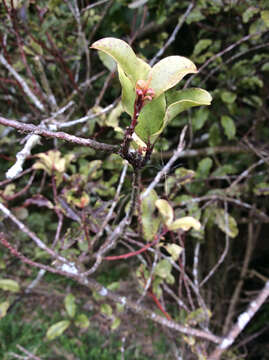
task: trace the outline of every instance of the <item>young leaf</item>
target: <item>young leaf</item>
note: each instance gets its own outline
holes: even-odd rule
[[[186,75],[190,73],[196,73],[197,71],[196,67],[191,60],[184,57],[178,56],[171,56],[163,59],[153,66],[150,76],[152,77],[150,84],[150,87],[155,91],[155,97],[157,97],[161,94],[174,86]]]
[[[65,308],[67,312],[68,315],[72,318],[74,318],[76,311],[75,297],[71,294],[71,293],[67,295],[64,300]]]
[[[113,311],[112,307],[108,304],[104,303],[106,304],[102,304],[100,309],[102,314],[107,315],[105,316],[111,317],[113,313]]]
[[[221,117],[221,123],[224,129],[225,134],[229,140],[233,138],[235,138],[234,137],[236,133],[236,128],[234,122],[232,118],[226,115],[225,115]]]
[[[166,244],[168,245],[163,245],[163,246],[168,252],[171,256],[174,261],[177,261],[179,257],[183,250],[183,248],[176,244]]]
[[[199,230],[201,226],[200,222],[196,219],[190,216],[186,216],[188,217],[183,217],[176,220],[169,226],[169,230],[174,231],[181,229],[185,231],[187,231],[191,228],[194,228],[195,230]]]
[[[154,99],[143,107],[141,112],[138,118],[138,124],[135,129],[135,133],[147,144],[149,140],[152,143],[155,139],[155,134],[159,133],[160,130],[163,126],[164,117],[165,113],[165,109],[166,105],[165,97],[162,93],[158,98]]]
[[[58,322],[51,326],[50,326],[48,330],[47,329],[46,337],[48,340],[52,340],[59,336],[63,334],[66,329],[70,326],[70,321],[68,320],[64,320],[59,322]]]
[[[5,290],[3,291],[7,291],[14,292],[15,293],[20,291],[20,287],[18,283],[16,281],[9,279],[0,279],[0,289]]]
[[[155,203],[155,204],[159,211],[166,225],[168,226],[172,223],[174,216],[173,208],[170,205],[167,200],[162,199],[158,199]]]
[[[116,330],[119,326],[121,322],[120,318],[116,317],[115,317],[111,325],[111,330]]]
[[[234,218],[230,215],[226,213],[225,212],[223,209],[216,209],[215,212],[216,216],[215,221],[217,225],[220,229],[221,230],[230,237],[233,238],[235,238],[238,234],[239,230],[238,229],[237,224]]]
[[[8,301],[7,301],[0,303],[0,319],[6,316],[8,308],[9,308],[10,304]]]
[[[167,110],[166,110],[163,129],[167,124],[169,122],[179,114],[184,111],[192,107],[203,105],[210,105],[212,98],[210,94],[206,91],[202,89],[198,88],[191,88],[187,89],[178,91],[171,91],[167,92],[166,96],[168,104]]]
[[[75,321],[75,325],[80,328],[83,329],[87,329],[89,327],[90,323],[89,319],[88,318],[85,314],[80,314],[76,317]]]
[[[116,38],[109,37],[98,40],[90,46],[96,50],[100,50],[106,53],[112,57],[122,69],[132,82],[134,86],[138,80],[141,79],[146,80],[150,69],[150,67],[147,63],[142,60],[138,58],[132,49],[127,43],[122,40]]]
[[[158,198],[157,193],[153,190],[152,190],[147,197],[143,198],[141,204],[141,205],[142,227],[144,236],[147,241],[151,241],[154,237],[155,234],[157,233],[160,222],[160,218],[155,216],[154,214],[155,208],[155,203]]]

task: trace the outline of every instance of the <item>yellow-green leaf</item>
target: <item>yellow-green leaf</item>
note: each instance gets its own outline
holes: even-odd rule
[[[20,287],[18,283],[16,281],[9,279],[0,279],[0,289],[5,290],[3,291],[7,291],[14,292],[15,293],[20,291]]]
[[[75,298],[71,293],[67,295],[64,300],[65,308],[68,314],[71,318],[74,318],[76,311],[76,307]]]
[[[217,209],[215,210],[216,218],[215,216],[215,221],[217,225],[220,229],[221,230],[230,237],[233,238],[235,238],[238,234],[239,230],[238,229],[237,224],[235,220],[232,216],[225,212],[225,210],[221,209]]]
[[[76,317],[75,321],[75,325],[80,328],[83,329],[87,329],[89,327],[90,323],[89,319],[88,318],[85,314],[80,314]]]
[[[6,316],[8,308],[9,308],[10,304],[8,301],[7,301],[0,303],[0,319]]]
[[[176,244],[166,244],[168,245],[163,245],[163,246],[168,252],[171,256],[174,261],[177,261],[179,257],[183,250],[184,249],[180,246]]]
[[[200,222],[196,219],[190,216],[186,216],[176,220],[169,226],[169,230],[174,231],[181,229],[185,231],[187,231],[192,228],[196,229],[194,230],[198,230],[202,227],[201,226]]]
[[[59,336],[63,334],[66,329],[70,326],[70,321],[68,320],[64,320],[59,322],[58,322],[51,326],[50,326],[48,330],[47,329],[46,337],[48,340],[52,340]]]
[[[163,199],[158,199],[155,203],[155,204],[159,211],[163,219],[165,224],[168,226],[173,222],[174,214],[173,209],[167,201]]]
[[[105,52],[113,58],[127,75],[134,85],[140,79],[146,80],[150,69],[150,67],[147,63],[142,60],[138,58],[132,49],[125,41],[116,38],[108,37],[99,40],[92,44],[91,48]]]
[[[178,56],[170,56],[161,60],[156,64],[154,65],[150,74],[151,78],[150,87],[155,91],[155,97],[157,97],[161,94],[174,86],[186,75],[190,73],[196,73],[197,71],[196,67],[192,61],[184,57]]]

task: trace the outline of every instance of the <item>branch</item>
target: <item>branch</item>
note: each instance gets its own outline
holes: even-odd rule
[[[45,109],[43,105],[35,95],[24,80],[11,65],[10,65],[2,54],[0,54],[0,61],[8,70],[15,78],[20,84],[22,87],[27,96],[31,99],[34,104],[40,111],[44,112],[46,110]]]
[[[246,311],[239,316],[236,323],[225,337],[224,337],[222,341],[210,355],[209,354],[208,360],[217,360],[221,358],[222,353],[228,349],[234,342],[237,337],[244,329],[249,322],[266,300],[269,295],[269,281],[267,281],[264,287],[260,292],[256,298],[249,305]]]
[[[12,127],[20,131],[28,133],[35,133],[33,134],[51,138],[55,138],[59,139],[80,145],[90,147],[96,150],[98,150],[117,153],[119,149],[119,146],[102,143],[89,139],[87,139],[68,134],[64,132],[56,132],[50,131],[32,124],[26,124],[13,120],[0,117],[0,124],[7,126]]]
[[[120,303],[139,315],[144,318],[148,318],[157,323],[161,325],[172,329],[179,332],[187,335],[204,339],[212,342],[218,344],[222,341],[220,338],[206,331],[200,330],[179,324],[173,320],[169,320],[157,314],[149,309],[134,302],[123,296],[121,296],[109,290],[99,283],[92,279],[89,279],[81,274],[64,270],[62,266],[61,270],[48,266],[38,263],[32,261],[20,253],[9,244],[5,238],[4,234],[0,232],[0,242],[7,248],[8,248],[13,255],[19,258],[24,262],[34,267],[40,268],[50,272],[65,276],[74,280],[86,287],[92,291],[98,292],[100,296],[106,297],[116,303]]]

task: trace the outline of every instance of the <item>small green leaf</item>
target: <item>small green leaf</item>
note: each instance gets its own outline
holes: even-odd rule
[[[196,43],[193,53],[193,56],[195,56],[199,55],[202,51],[206,49],[212,44],[212,40],[210,39],[202,39],[197,42],[199,43]]]
[[[72,318],[74,318],[76,311],[76,307],[75,298],[71,293],[67,295],[64,300],[65,308],[67,312],[68,315]]]
[[[66,329],[70,326],[70,321],[68,320],[64,320],[59,322],[58,322],[51,326],[50,326],[48,330],[47,329],[46,337],[48,340],[52,340],[59,336],[63,334]]]
[[[101,312],[102,313],[107,316],[110,317],[112,316],[113,312],[113,311],[112,307],[108,304],[104,303],[106,304],[102,304],[100,308]]]
[[[221,97],[222,101],[228,104],[232,104],[236,100],[237,96],[236,94],[228,91],[222,91],[221,93]]]
[[[201,226],[200,222],[196,219],[190,216],[186,216],[175,220],[169,227],[169,230],[174,231],[181,229],[185,231],[187,231],[192,228],[196,229],[194,230],[198,230],[202,227]]]
[[[221,142],[221,136],[219,127],[217,123],[215,123],[210,127],[209,134],[209,142],[210,146],[218,146]]]
[[[201,129],[204,125],[209,116],[209,110],[206,108],[202,107],[195,111],[194,115],[192,118],[192,122],[193,130],[196,131]]]
[[[111,329],[112,330],[116,330],[119,326],[121,322],[120,318],[117,317],[116,316],[112,322],[111,327],[110,325]]]
[[[229,140],[234,138],[236,133],[236,128],[233,119],[228,116],[225,115],[221,117],[221,123],[224,129],[225,134]]]
[[[248,23],[250,19],[251,20],[253,16],[259,12],[259,9],[254,7],[248,7],[244,12],[242,16],[243,20],[243,23]]]
[[[211,158],[207,157],[206,157],[199,162],[198,167],[196,174],[196,177],[199,178],[203,178],[203,179],[207,178],[211,169],[213,165],[213,162]]]
[[[5,290],[3,291],[7,291],[14,292],[15,293],[20,291],[20,287],[18,283],[16,281],[9,279],[0,279],[0,289]]]
[[[154,65],[150,74],[151,78],[150,87],[155,91],[155,97],[157,97],[161,94],[174,86],[186,75],[190,73],[196,73],[197,71],[196,67],[192,61],[184,57],[178,56],[170,56],[161,60],[156,64]]]
[[[171,256],[174,261],[177,261],[179,257],[183,250],[183,248],[176,244],[169,244],[165,245],[165,243],[163,246],[168,252]]]
[[[89,319],[88,318],[85,314],[80,314],[76,317],[75,321],[75,325],[80,328],[83,329],[87,329],[89,327],[90,323]]]
[[[172,268],[172,264],[167,260],[166,259],[159,261],[156,266],[154,271],[155,275],[156,275],[164,279],[165,279],[171,275]]]
[[[156,193],[153,189],[148,195],[148,196],[142,199],[141,204],[141,205],[142,227],[144,236],[147,241],[151,241],[154,237],[158,230],[160,222],[160,217],[156,217],[154,213],[155,209],[156,209],[155,204],[155,202],[159,199]]]
[[[167,200],[162,199],[158,199],[155,203],[155,204],[159,211],[163,219],[165,224],[168,226],[172,223],[174,216],[173,208],[170,205]]]
[[[10,304],[8,301],[7,301],[0,303],[0,319],[6,316],[8,308],[9,308]]]
[[[223,209],[216,209],[215,212],[216,216],[215,221],[217,225],[220,229],[221,230],[230,237],[233,238],[235,238],[238,234],[239,231],[238,230],[237,224],[234,218],[230,215],[226,213],[225,212]]]

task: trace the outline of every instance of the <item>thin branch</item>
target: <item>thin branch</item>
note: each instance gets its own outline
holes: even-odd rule
[[[49,272],[56,273],[74,279],[79,283],[92,291],[96,291],[100,295],[109,299],[116,303],[120,303],[139,315],[143,318],[148,318],[155,322],[179,332],[187,335],[204,339],[212,342],[218,344],[221,342],[221,338],[210,333],[206,331],[200,330],[179,324],[173,320],[169,320],[157,314],[151,310],[143,306],[138,304],[123,296],[121,296],[113,292],[106,288],[102,285],[94,280],[81,275],[81,274],[57,269],[55,268],[34,262],[28,259],[21,254],[17,252],[17,250],[11,247],[9,243],[5,240],[4,234],[0,233],[0,242],[11,251],[12,254],[31,266],[44,269]]]
[[[221,356],[234,342],[238,335],[242,332],[249,322],[260,308],[266,300],[269,295],[269,281],[267,281],[263,289],[259,293],[257,297],[250,303],[246,311],[239,316],[236,323],[222,340],[221,342],[211,354],[209,355],[208,360],[219,360]]]
[[[42,136],[52,138],[56,138],[83,146],[87,146],[97,150],[112,152],[116,153],[120,148],[116,145],[111,145],[99,142],[89,139],[82,138],[62,132],[56,132],[50,131],[32,124],[26,124],[19,122],[15,120],[5,119],[7,118],[0,117],[0,124],[12,127],[20,131],[31,133]]]
[[[22,87],[27,96],[31,99],[34,104],[40,111],[45,112],[45,109],[43,105],[32,91],[24,80],[17,72],[8,62],[2,54],[0,54],[0,61],[6,68],[15,78],[20,84]]]
[[[195,4],[191,3],[183,15],[180,19],[167,41],[164,45],[157,53],[150,62],[150,64],[151,66],[155,64],[157,60],[161,57],[167,48],[175,41],[177,34],[183,25],[186,19],[190,13],[194,6],[194,5]]]
[[[152,190],[153,190],[160,181],[162,177],[166,175],[169,171],[174,162],[179,158],[182,151],[185,145],[184,140],[187,128],[186,126],[185,126],[181,133],[179,143],[177,148],[173,155],[167,163],[158,173],[152,182],[143,193],[141,196],[141,200],[147,197],[151,191]]]
[[[217,262],[213,267],[208,274],[203,280],[200,284],[200,287],[202,287],[214,274],[219,266],[221,265],[225,258],[228,252],[229,246],[229,238],[228,234],[229,228],[228,214],[227,209],[227,201],[225,201],[225,228],[227,229],[225,233],[225,244],[224,249],[220,257]]]
[[[184,86],[184,88],[187,88],[194,77],[201,73],[208,65],[219,57],[222,57],[225,53],[229,52],[239,45],[248,40],[258,35],[265,33],[265,31],[259,31],[261,32],[256,32],[243,37],[236,42],[230,45],[226,48],[209,58],[198,70],[198,72],[191,76],[186,82]]]
[[[252,215],[250,211],[250,217],[249,215],[250,221],[248,227],[248,236],[245,253],[243,264],[241,268],[239,280],[235,288],[229,304],[228,312],[225,321],[223,329],[223,332],[226,333],[232,321],[234,314],[236,305],[239,298],[240,293],[243,286],[244,282],[248,269],[249,264],[253,250],[254,241],[253,236],[254,238],[253,227],[253,222],[251,221]]]

